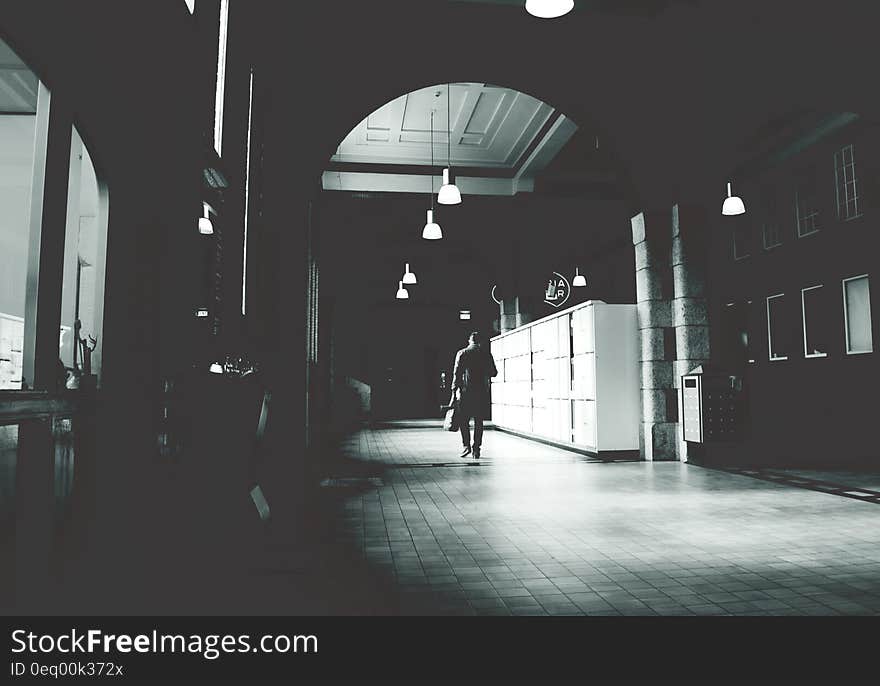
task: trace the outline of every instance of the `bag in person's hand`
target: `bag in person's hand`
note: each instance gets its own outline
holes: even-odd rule
[[[446,413],[444,418],[443,427],[445,431],[453,432],[458,431],[459,427],[458,424],[457,407],[453,402],[446,410]]]

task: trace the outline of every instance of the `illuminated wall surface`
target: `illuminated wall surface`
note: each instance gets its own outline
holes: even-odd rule
[[[492,420],[496,426],[596,452],[606,451],[637,450],[640,413],[637,316],[636,305],[589,301],[501,335],[492,340],[491,347],[499,373],[492,383]]]

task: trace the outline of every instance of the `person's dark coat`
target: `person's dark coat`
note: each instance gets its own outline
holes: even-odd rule
[[[488,348],[476,344],[472,344],[456,353],[452,387],[453,395],[457,389],[460,394],[459,411],[464,417],[487,418],[490,412],[490,379],[498,374],[494,360]]]

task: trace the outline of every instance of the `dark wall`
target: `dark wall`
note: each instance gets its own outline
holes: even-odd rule
[[[747,440],[739,446],[713,451],[714,459],[744,463],[828,464],[835,465],[875,461],[876,384],[880,378],[880,359],[877,354],[846,355],[842,279],[868,273],[871,282],[873,335],[876,347],[880,325],[877,295],[880,258],[876,228],[880,214],[880,139],[875,125],[856,122],[801,152],[752,176],[739,189],[747,205],[747,214],[734,218],[721,217],[714,206],[710,266],[712,348],[718,362],[744,375],[749,401]],[[833,153],[848,143],[854,145],[856,176],[863,216],[845,221],[838,220]],[[817,324],[827,331],[827,358],[805,358],[801,289],[822,284],[825,295]],[[798,238],[794,201],[796,186],[804,179],[815,179],[819,232]],[[787,338],[788,360],[769,360],[766,297],[785,293],[784,322],[778,335]],[[779,222],[781,246],[765,249],[762,226],[767,222]],[[733,227],[747,235],[749,258],[733,260]],[[748,353],[739,343],[744,327],[751,341]],[[742,324],[736,322],[738,308],[742,313]]]
[[[212,131],[217,50],[218,0],[199,0],[195,16],[190,15],[184,2],[121,3],[110,0],[85,3],[63,3],[14,0],[3,4],[0,33],[52,92],[52,101],[69,106],[100,177],[110,190],[104,325],[103,387],[98,398],[97,449],[94,455],[78,456],[78,464],[95,476],[76,487],[89,489],[82,499],[87,505],[85,529],[93,546],[81,556],[90,563],[89,581],[81,590],[94,589],[112,607],[113,582],[142,574],[155,580],[169,569],[175,554],[168,552],[171,538],[161,516],[173,517],[167,507],[169,483],[162,476],[169,465],[159,458],[157,444],[162,379],[185,377],[195,364],[202,367],[230,346],[193,316],[196,309],[213,290],[214,282],[205,262],[206,239],[195,230],[206,192],[203,174]],[[215,226],[229,248],[222,272],[227,266],[223,335],[234,336],[242,327],[230,316],[241,308],[234,294],[240,289],[242,161],[246,128],[248,56],[253,33],[248,27],[247,3],[231,3],[224,170],[230,183]],[[197,483],[198,466],[184,461],[179,476],[182,482]],[[199,486],[207,502],[216,481]]]

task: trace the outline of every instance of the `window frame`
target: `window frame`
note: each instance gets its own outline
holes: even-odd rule
[[[219,0],[219,25],[216,82],[215,83],[215,97],[213,142],[215,151],[222,159],[225,107],[225,96],[227,61],[228,33],[229,0]]]
[[[823,358],[828,357],[828,352],[816,353],[808,353],[807,320],[804,295],[808,291],[817,290],[825,287],[824,283],[816,285],[810,286],[801,289],[802,320],[802,324],[804,348],[804,359],[810,359]]]
[[[781,229],[781,224],[778,222],[769,221],[765,220],[762,224],[762,237],[763,247],[766,252],[782,246]],[[777,235],[777,243],[768,244],[767,237],[768,239],[768,227],[775,227]]]
[[[810,213],[802,217],[801,214],[801,201],[802,189],[807,184],[801,183],[795,187],[795,196],[794,200],[797,238],[804,238],[820,232],[822,226],[817,226],[817,219],[820,215],[820,210],[817,203],[811,203],[810,206],[814,208]],[[801,232],[802,223],[811,219],[812,230],[805,232]]]
[[[854,144],[850,143],[838,149],[834,154],[835,189],[838,221],[848,221],[862,217],[858,180],[855,170],[854,151]],[[849,215],[849,207],[851,200],[855,208],[855,214]],[[847,181],[847,167],[851,167],[852,179]],[[845,154],[848,149],[850,156],[850,163],[845,162]],[[850,199],[848,189],[851,182],[853,189],[853,195]],[[844,192],[843,205],[841,203],[841,184]],[[843,171],[843,184],[840,176]]]
[[[734,261],[741,261],[749,258],[751,255],[750,241],[746,240],[745,250],[746,249],[745,254],[738,254],[737,248],[738,244],[737,237],[737,232],[742,232],[746,233],[745,239],[748,239],[752,237],[751,235],[750,226],[734,226],[732,233],[732,249]]]
[[[845,350],[847,356],[869,354],[873,353],[873,332],[871,336],[871,349],[854,351],[850,349],[849,318],[849,314],[847,300],[847,283],[863,279],[868,279],[868,303],[869,331],[873,331],[873,321],[871,317],[870,282],[869,273],[866,273],[843,279],[842,282],[842,291],[844,315]]]
[[[783,361],[789,359],[788,355],[775,357],[773,355],[772,331],[770,313],[770,301],[777,298],[785,298],[785,293],[783,292],[766,297],[766,312],[768,336],[768,357],[769,361]]]

